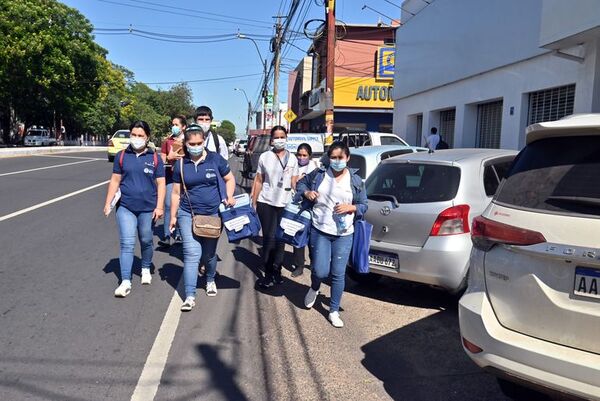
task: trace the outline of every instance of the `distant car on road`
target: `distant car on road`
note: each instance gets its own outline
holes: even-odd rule
[[[372,281],[382,275],[422,283],[441,288],[452,293],[458,293],[466,287],[469,257],[471,252],[470,221],[482,213],[489,204],[517,152],[508,150],[480,149],[457,149],[440,151],[434,153],[420,152],[391,158],[383,161],[366,181],[366,190],[370,208],[364,217],[374,226],[370,246],[370,275],[357,275],[350,269],[350,277],[358,281]]]
[[[130,140],[130,130],[117,130],[113,135],[108,142],[108,148],[107,153],[108,161],[111,162],[113,161],[116,154],[121,150],[125,149],[129,146]]]
[[[465,351],[476,364],[498,376],[501,389],[506,395],[520,399],[527,396],[525,386],[587,399],[600,400],[600,120],[600,114],[570,116],[558,121],[535,124],[527,128],[526,146],[519,154],[492,202],[480,217],[475,218],[472,228],[473,251],[471,257],[469,286],[459,303],[459,323]]]
[[[240,140],[234,145],[234,149],[233,152],[234,152],[236,156],[240,156],[244,154],[245,154],[248,141],[245,139],[241,140]]]
[[[57,145],[57,141],[55,137],[51,134],[49,130],[42,127],[33,126],[28,129],[23,141],[24,146],[48,146]]]
[[[418,152],[428,151],[428,148],[406,146],[402,145],[387,145],[383,146],[369,146],[360,148],[352,149],[350,159],[347,166],[358,170],[358,174],[364,181],[368,178],[380,163],[382,161],[397,156]]]

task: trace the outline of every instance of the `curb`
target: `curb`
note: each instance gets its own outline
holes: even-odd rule
[[[3,158],[27,156],[38,155],[62,153],[91,152],[107,152],[107,146],[56,146],[54,147],[28,148],[6,148],[0,149],[0,159]]]

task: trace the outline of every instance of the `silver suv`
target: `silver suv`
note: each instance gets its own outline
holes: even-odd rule
[[[464,349],[477,364],[501,377],[500,386],[510,397],[525,391],[517,382],[568,393],[585,398],[600,399],[600,114],[573,116],[557,121],[532,125],[527,130],[527,145],[518,156],[493,201],[483,214],[475,219],[472,226],[473,252],[471,258],[469,287],[459,303],[459,317]]]
[[[432,285],[453,293],[460,292],[466,285],[469,258],[471,250],[470,221],[482,213],[489,204],[505,173],[510,166],[517,152],[508,150],[480,149],[453,149],[430,153],[420,152],[389,158],[379,165],[366,182],[366,189],[370,206],[365,218],[374,226],[370,246],[370,275],[357,275],[349,268],[349,276],[358,281],[371,281],[380,275]]]

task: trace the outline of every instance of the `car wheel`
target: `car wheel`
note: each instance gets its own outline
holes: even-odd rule
[[[352,267],[348,267],[347,272],[348,276],[355,282],[361,285],[367,285],[367,286],[376,284],[380,280],[382,276],[377,274],[371,273],[364,274],[356,272]]]
[[[550,401],[551,399],[548,395],[541,393],[517,383],[512,382],[501,378],[496,378],[502,393],[506,396],[513,400],[518,401]]]

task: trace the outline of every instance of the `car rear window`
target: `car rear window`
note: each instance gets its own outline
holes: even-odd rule
[[[357,172],[357,173],[360,177],[364,179],[366,174],[366,161],[364,157],[357,155],[352,155],[348,163],[348,167],[359,170]]]
[[[498,191],[496,202],[510,206],[552,213],[589,215],[600,216],[600,187],[599,183],[600,171],[600,136],[573,136],[539,140],[527,146],[517,157],[504,182]]]
[[[113,138],[129,138],[130,134],[130,132],[128,131],[117,131],[114,136]]]
[[[428,164],[406,163],[387,163],[379,165],[366,182],[367,197],[374,199],[380,199],[386,196],[393,196],[398,203],[418,203],[439,202],[451,200],[456,196],[459,186],[461,173],[458,167]]]

